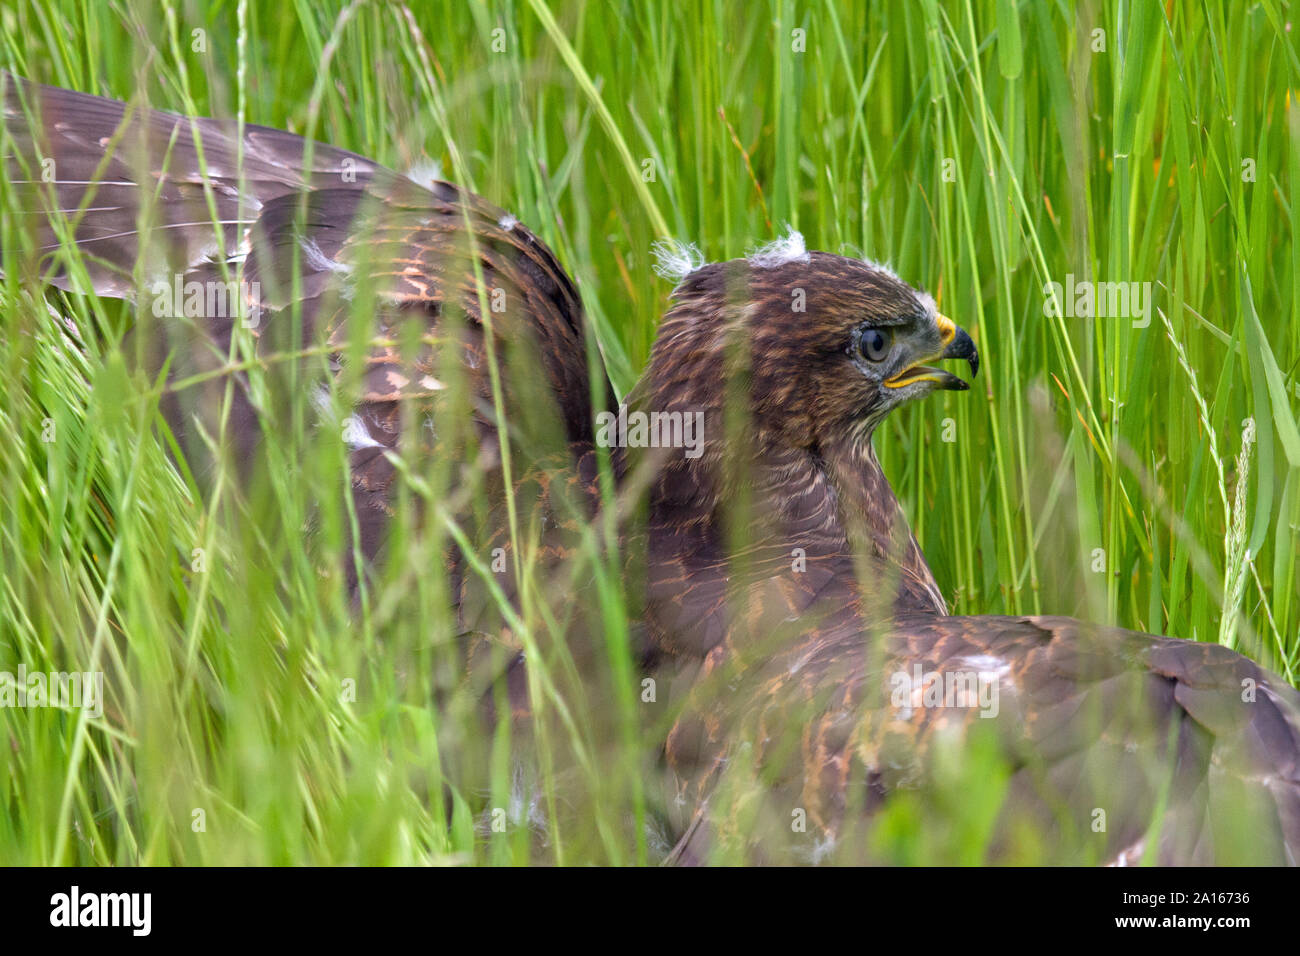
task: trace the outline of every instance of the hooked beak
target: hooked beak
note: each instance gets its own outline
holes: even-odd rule
[[[969,334],[943,315],[936,315],[936,324],[940,334],[940,349],[935,354],[923,356],[919,362],[895,374],[883,383],[888,388],[898,388],[922,381],[934,382],[939,389],[960,391],[969,389],[969,384],[945,370],[926,366],[922,362],[946,359],[964,359],[968,361],[973,377],[977,375],[979,366],[978,352]]]

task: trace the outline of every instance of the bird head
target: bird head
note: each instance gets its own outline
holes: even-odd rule
[[[674,293],[675,305],[662,324],[651,364],[651,381],[661,407],[716,409],[727,381],[746,380],[753,422],[766,437],[776,437],[783,444],[812,448],[849,438],[867,438],[888,413],[904,403],[938,390],[966,390],[968,383],[931,363],[964,358],[975,375],[979,356],[970,335],[937,311],[932,297],[908,285],[884,266],[827,253],[805,251],[796,232],[747,258],[702,266],[686,274]]]

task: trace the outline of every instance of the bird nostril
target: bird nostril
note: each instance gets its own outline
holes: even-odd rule
[[[945,347],[951,343],[956,334],[960,329],[951,319],[944,315],[938,314],[935,318],[935,323],[939,331],[941,342]]]

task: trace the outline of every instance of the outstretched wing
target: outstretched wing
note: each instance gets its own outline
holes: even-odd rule
[[[372,560],[382,549],[391,508],[394,467],[387,452],[397,447],[407,415],[427,423],[445,385],[448,343],[464,384],[489,491],[497,484],[498,443],[486,330],[491,326],[498,359],[513,370],[503,384],[510,422],[523,422],[517,441],[539,422],[558,422],[560,445],[590,446],[591,390],[582,310],[576,289],[549,249],[517,220],[471,193],[439,181],[426,188],[363,157],[270,128],[182,116],[3,76],[6,193],[5,216],[16,216],[18,247],[3,249],[5,268],[59,287],[139,300],[142,314],[168,296],[157,330],[156,362],[170,361],[170,381],[187,383],[169,393],[164,411],[187,452],[197,454],[196,423],[214,436],[226,382],[235,384],[227,430],[240,462],[252,461],[265,430],[292,404],[319,400],[331,374],[357,402],[343,411],[362,554]],[[312,352],[326,351],[326,363],[266,363],[275,372],[257,395],[244,372],[223,373],[244,361]],[[192,309],[189,289],[229,291],[229,296],[201,295]],[[312,382],[310,394],[291,393],[288,383]],[[526,454],[515,474],[530,470]]]
[[[874,829],[895,800],[936,827],[950,827],[968,811],[972,791],[996,790],[995,811],[981,833],[977,859],[1105,863],[1296,863],[1300,858],[1300,693],[1244,657],[1215,645],[1090,626],[1069,618],[904,616],[874,632],[846,613],[747,666],[718,653],[710,661],[669,741],[668,757],[679,778],[681,806],[696,816],[676,855],[687,861],[726,851],[749,857],[869,861],[882,858],[882,833]],[[806,828],[791,828],[791,816],[806,815]],[[949,859],[929,862],[954,862],[962,850],[948,845]]]

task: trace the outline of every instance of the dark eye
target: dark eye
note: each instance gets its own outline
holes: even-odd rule
[[[859,343],[859,351],[863,357],[872,362],[878,362],[884,359],[888,353],[890,341],[886,333],[874,328],[867,328],[862,331]]]

